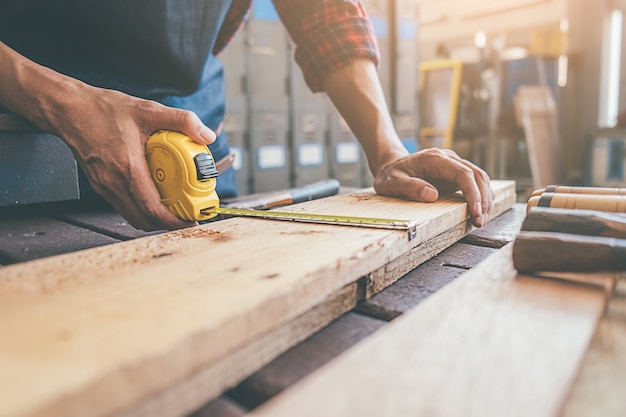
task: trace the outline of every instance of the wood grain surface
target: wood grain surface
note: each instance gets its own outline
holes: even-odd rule
[[[511,249],[509,245],[354,348],[252,412],[250,416],[392,416],[425,415],[450,416],[555,416],[559,412],[575,378],[605,305],[606,292],[599,288],[576,285],[568,282],[516,275],[511,264]]]
[[[432,204],[410,202],[378,196],[369,190],[292,206],[289,210],[331,214],[413,219],[418,221],[418,238],[410,242],[405,232],[322,225],[301,224],[250,219],[234,219],[0,268],[0,387],[0,416],[105,416],[126,412],[147,402],[154,396],[184,381],[307,312],[342,289],[428,240],[467,220],[467,206],[460,196],[450,196]],[[495,181],[492,188],[499,199],[510,201],[515,194],[513,182]]]

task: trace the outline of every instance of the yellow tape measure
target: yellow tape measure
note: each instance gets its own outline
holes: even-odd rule
[[[379,218],[344,216],[322,214],[302,213],[226,208],[219,208],[219,198],[215,190],[217,173],[214,159],[207,147],[194,142],[187,136],[181,133],[172,131],[159,131],[149,138],[146,145],[146,156],[151,175],[165,205],[181,219],[201,221],[213,218],[220,214],[229,216],[262,218],[276,220],[378,228],[407,230],[410,240],[416,236],[416,225],[415,221]]]

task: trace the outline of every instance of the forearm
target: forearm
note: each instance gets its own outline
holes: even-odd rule
[[[324,87],[329,97],[361,144],[367,157],[369,166],[375,177],[386,164],[408,154],[396,132],[388,110],[375,66],[370,60],[362,59],[351,63],[330,74],[324,81]]]
[[[77,93],[80,89],[84,89],[86,85],[76,80],[39,65],[19,54],[4,43],[0,42],[0,77],[3,81],[0,85],[0,104],[6,108],[37,125],[43,130],[53,133],[58,133],[57,128],[58,120],[63,119],[63,114],[71,103],[76,103]]]

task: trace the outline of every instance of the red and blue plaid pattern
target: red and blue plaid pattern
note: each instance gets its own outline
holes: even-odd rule
[[[379,53],[372,26],[362,5],[359,0],[272,0],[281,20],[295,45],[295,59],[301,68],[308,85],[314,91],[322,91],[322,79],[332,71],[356,59],[367,58],[379,64]],[[252,0],[233,0],[219,33],[214,52],[218,53],[225,47],[242,25],[249,11]]]

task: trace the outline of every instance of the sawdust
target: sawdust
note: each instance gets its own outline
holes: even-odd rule
[[[181,238],[199,238],[204,239],[209,238],[218,242],[225,242],[231,240],[232,236],[227,233],[215,230],[208,229],[200,227],[194,227],[192,228],[184,229],[178,232]]]
[[[354,199],[358,201],[367,201],[372,199],[373,195],[374,194],[368,194],[362,193],[364,194],[358,194],[354,195]]]

